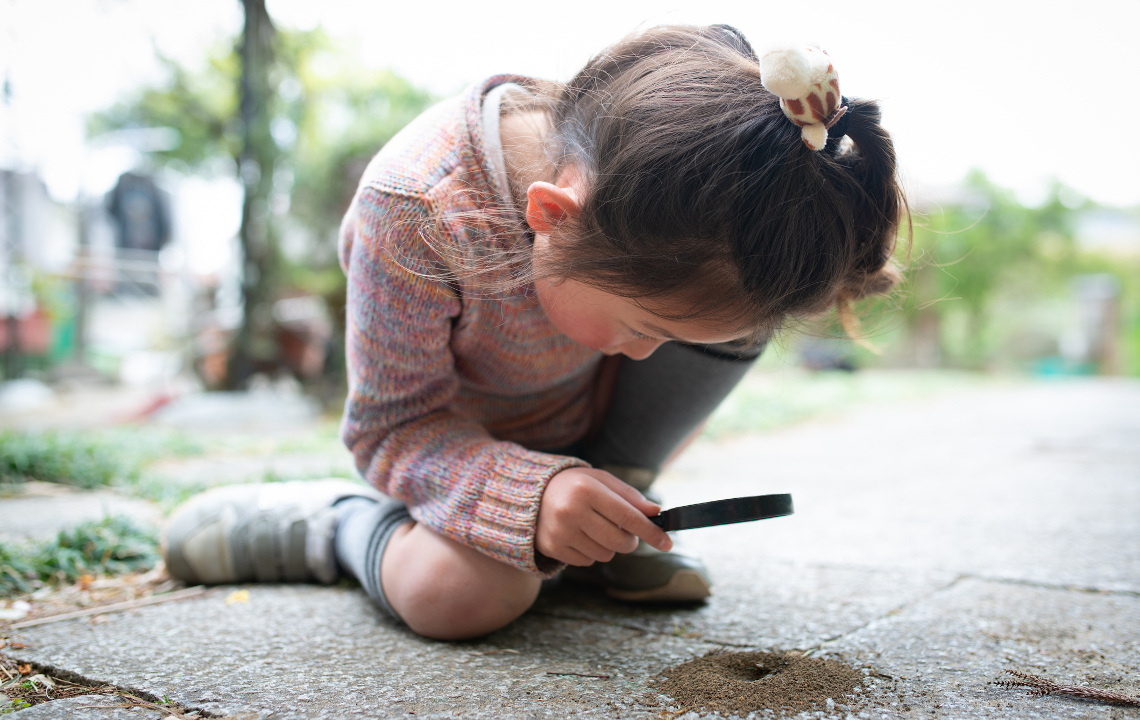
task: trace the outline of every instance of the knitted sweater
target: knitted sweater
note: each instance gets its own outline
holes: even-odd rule
[[[347,275],[346,346],[350,389],[340,432],[365,479],[387,495],[405,502],[413,518],[447,537],[534,574],[549,577],[562,566],[536,552],[534,544],[538,507],[547,482],[558,471],[587,463],[575,458],[536,451],[564,447],[583,437],[588,428],[600,354],[565,337],[550,323],[528,285],[492,297],[472,279],[440,277],[445,263],[439,247],[471,253],[493,251],[527,239],[500,219],[516,209],[495,192],[484,148],[480,118],[483,95],[502,82],[530,83],[525,78],[498,76],[476,86],[468,95],[432,107],[389,142],[370,163],[340,229],[340,262]]]

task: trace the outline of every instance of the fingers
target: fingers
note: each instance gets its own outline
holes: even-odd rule
[[[557,560],[573,565],[587,565],[611,560],[617,552],[632,552],[637,546],[637,537],[623,530],[598,513],[589,508],[586,513],[556,528],[552,522],[547,526],[545,538],[540,532],[539,548],[543,553]]]
[[[597,512],[623,531],[644,540],[658,550],[667,551],[672,548],[672,541],[666,533],[651,521],[647,515],[639,511],[628,503],[619,498],[613,502],[605,503],[595,507]]]
[[[658,514],[661,509],[659,505],[648,500],[638,490],[607,473],[603,473],[602,482],[616,497],[608,498],[595,505],[594,509],[621,529],[647,542],[658,550],[667,551],[672,548],[672,541],[667,534],[651,521],[649,517]]]
[[[603,549],[611,554],[632,552],[637,546],[637,537],[609,519],[600,513],[594,512],[583,524],[582,528],[585,535]],[[612,559],[608,557],[596,559],[603,561]]]
[[[624,500],[632,505],[645,516],[652,516],[657,514],[661,511],[661,507],[648,499],[639,491],[630,485],[614,476],[605,472],[600,480],[611,490]]]
[[[673,544],[668,535],[649,520],[647,515],[659,512],[660,508],[611,474],[588,468],[571,468],[555,475],[547,485],[540,505],[535,536],[536,549],[548,557],[573,565],[587,565],[597,561],[608,561],[618,552],[633,552],[640,537],[658,550],[667,551]]]

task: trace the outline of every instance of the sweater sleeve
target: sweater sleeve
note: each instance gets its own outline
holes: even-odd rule
[[[346,341],[349,387],[341,434],[365,479],[387,495],[407,503],[412,517],[443,535],[538,576],[553,576],[562,566],[536,552],[534,545],[538,508],[548,480],[560,470],[586,464],[575,458],[531,451],[515,443],[494,439],[481,425],[451,410],[460,383],[450,345],[452,327],[462,311],[462,301],[452,286],[438,277],[441,264],[421,234],[433,225],[423,199],[365,188],[357,195],[341,229],[341,262],[347,274]]]

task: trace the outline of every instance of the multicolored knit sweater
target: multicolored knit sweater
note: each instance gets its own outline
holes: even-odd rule
[[[535,528],[541,496],[550,477],[565,468],[587,465],[580,459],[533,450],[565,447],[587,433],[600,354],[561,335],[545,316],[529,285],[491,297],[478,282],[446,277],[443,247],[470,254],[488,253],[528,239],[501,219],[517,211],[494,190],[480,122],[483,95],[503,82],[531,84],[526,78],[497,76],[475,87],[468,95],[433,107],[388,143],[369,165],[341,228],[340,261],[348,279],[346,337],[349,389],[341,434],[364,478],[387,495],[406,502],[414,519],[459,542],[532,573],[547,577],[562,567],[534,550]]]

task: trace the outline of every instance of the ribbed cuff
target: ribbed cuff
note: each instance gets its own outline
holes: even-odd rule
[[[560,471],[573,467],[589,467],[588,463],[578,458],[531,451],[516,445],[507,445],[490,472],[490,477],[474,510],[473,521],[468,530],[467,544],[496,559],[543,578],[551,577],[563,569],[564,565],[537,552],[535,545],[536,526],[542,495],[550,479]]]

